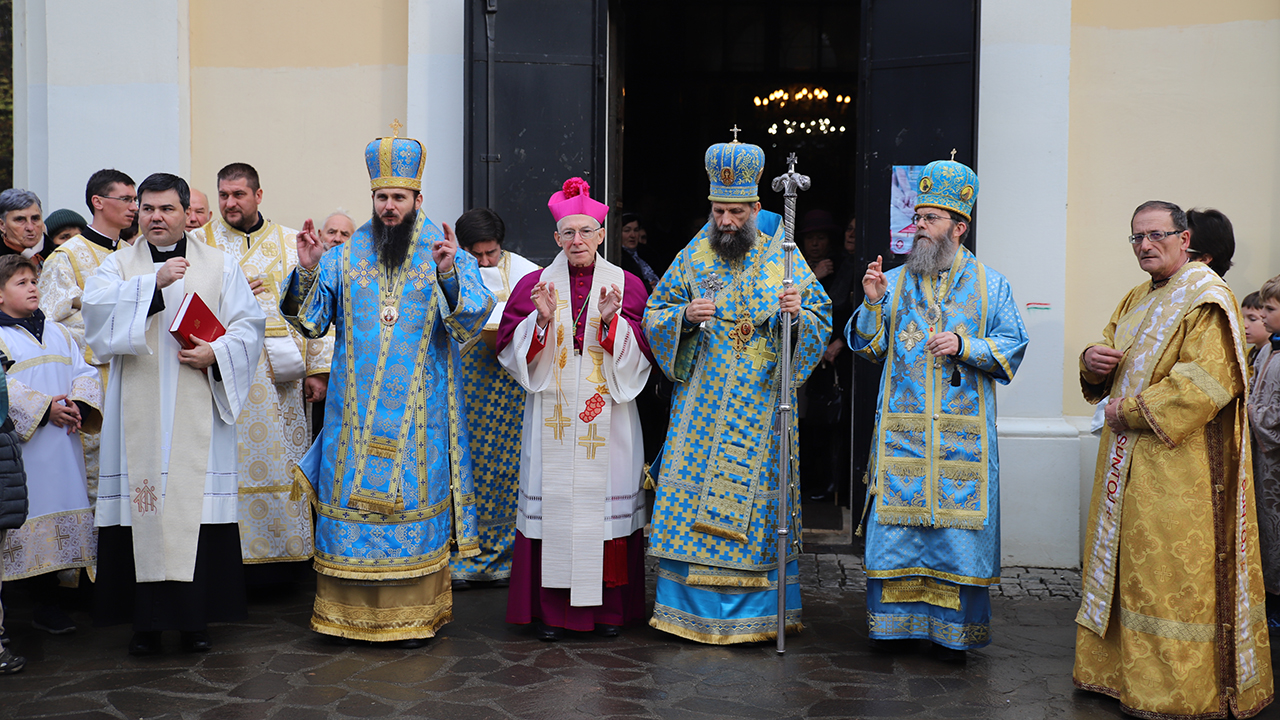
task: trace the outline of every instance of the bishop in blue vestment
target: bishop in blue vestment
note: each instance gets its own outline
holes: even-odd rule
[[[919,183],[914,248],[906,265],[881,273],[880,259],[870,265],[862,283],[867,297],[846,328],[846,340],[855,353],[883,365],[869,473],[866,558],[869,635],[875,648],[893,649],[893,640],[930,639],[946,659],[961,660],[966,650],[990,643],[989,587],[1000,580],[999,494],[995,383],[1008,384],[1019,365],[1029,339],[1007,280],[959,244],[968,231],[978,186],[975,172],[954,160],[928,164]]]
[[[423,150],[418,140],[384,137],[369,144],[365,156],[372,180],[374,215],[348,242],[325,253],[309,221],[298,236],[299,265],[286,279],[280,307],[285,318],[308,338],[319,338],[334,326],[335,344],[323,430],[299,466],[294,489],[309,496],[316,513],[315,564],[318,576],[312,628],[319,632],[355,640],[394,641],[415,648],[452,617],[449,566],[451,544],[463,558],[479,553],[474,489],[462,391],[459,346],[477,338],[496,300],[483,284],[475,258],[460,252],[447,224],[443,233],[419,211]]]

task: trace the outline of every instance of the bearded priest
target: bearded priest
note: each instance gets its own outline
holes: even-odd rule
[[[589,197],[589,185],[580,178],[571,178],[547,203],[557,226],[555,240],[561,251],[547,268],[529,273],[516,284],[506,305],[497,335],[498,361],[528,393],[524,405],[519,498],[506,622],[525,625],[536,620],[540,640],[559,641],[565,629],[617,636],[620,627],[644,618],[644,543],[645,503],[641,483],[643,441],[635,399],[646,383],[653,360],[640,323],[648,296],[642,281],[599,256],[608,206]]]
[[[222,251],[191,239],[185,232],[190,188],[181,177],[157,172],[138,185],[139,225],[145,239],[108,255],[85,285],[82,308],[87,342],[98,358],[110,362],[100,449],[100,477],[96,521],[99,531],[98,576],[95,589],[95,623],[105,625],[132,621],[135,632],[128,651],[136,656],[160,652],[160,631],[179,629],[184,650],[208,651],[207,622],[243,619],[246,609],[237,520],[237,418],[247,398],[265,333],[266,319],[236,261]],[[195,338],[195,347],[185,350],[168,331],[187,294],[197,294],[227,330],[211,343]]]
[[[459,249],[450,226],[439,229],[420,210],[424,150],[416,139],[394,137],[376,139],[366,147],[365,158],[371,179],[373,215],[345,244],[327,250],[310,219],[297,236],[298,264],[286,277],[280,304],[282,317],[311,341],[321,339],[332,325],[336,339],[321,433],[296,469],[294,491],[309,498],[316,513],[314,566],[319,576],[311,629],[340,639],[399,643],[401,647],[418,648],[451,618],[450,553],[452,541],[461,557],[478,555],[477,519],[459,347],[478,338],[495,301],[485,286],[474,258]]]

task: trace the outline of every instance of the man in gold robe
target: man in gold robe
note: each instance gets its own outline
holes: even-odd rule
[[[138,211],[137,195],[134,181],[126,174],[114,169],[102,169],[90,176],[86,188],[86,203],[92,212],[92,222],[82,233],[62,244],[45,260],[38,282],[41,309],[48,319],[61,323],[71,332],[87,362],[99,370],[101,384],[105,387],[109,363],[96,355],[85,340],[85,324],[82,315],[82,298],[85,285],[106,257],[121,245],[121,231],[135,223]],[[94,506],[97,496],[100,434],[81,432],[85,457],[86,477],[90,506]]]
[[[293,482],[292,471],[312,442],[305,403],[324,401],[333,347],[332,335],[310,340],[286,323],[279,310],[279,289],[284,278],[297,264],[296,231],[266,219],[258,209],[263,195],[257,170],[245,163],[231,163],[220,170],[217,177],[219,215],[191,233],[197,239],[221,250],[239,263],[267,319],[266,337],[245,407],[238,419],[239,461],[239,520],[242,557],[249,586],[293,580],[313,555],[312,516],[305,501],[290,499]],[[286,568],[275,563],[298,563]]]
[[[1129,238],[1141,268],[1152,277],[1126,294],[1103,331],[1103,341],[1086,347],[1079,365],[1084,396],[1105,410],[1085,547],[1083,585],[1073,678],[1076,686],[1118,698],[1123,711],[1146,718],[1253,716],[1272,700],[1274,692],[1244,398],[1246,382],[1242,327],[1235,299],[1226,284],[1203,263],[1189,261],[1190,238],[1184,211],[1169,202],[1150,201],[1136,208]]]

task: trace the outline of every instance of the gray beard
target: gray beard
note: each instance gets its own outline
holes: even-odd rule
[[[950,267],[958,248],[953,248],[947,238],[934,238],[918,232],[914,241],[912,250],[905,263],[906,270],[914,275],[923,276],[940,273]]]
[[[739,260],[746,256],[754,244],[758,231],[755,217],[749,217],[739,229],[731,231],[721,231],[716,222],[714,214],[709,217],[709,227],[707,235],[710,247],[722,258],[729,261]]]

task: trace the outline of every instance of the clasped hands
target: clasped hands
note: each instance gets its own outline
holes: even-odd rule
[[[78,406],[64,394],[52,397],[50,401],[48,423],[58,427],[65,428],[68,435],[80,429],[82,420]]]
[[[714,318],[716,309],[714,299],[709,297],[701,297],[691,300],[685,309],[684,314],[686,321],[692,324],[697,324]],[[780,312],[796,315],[802,310],[800,290],[794,286],[783,290],[778,296]]]

